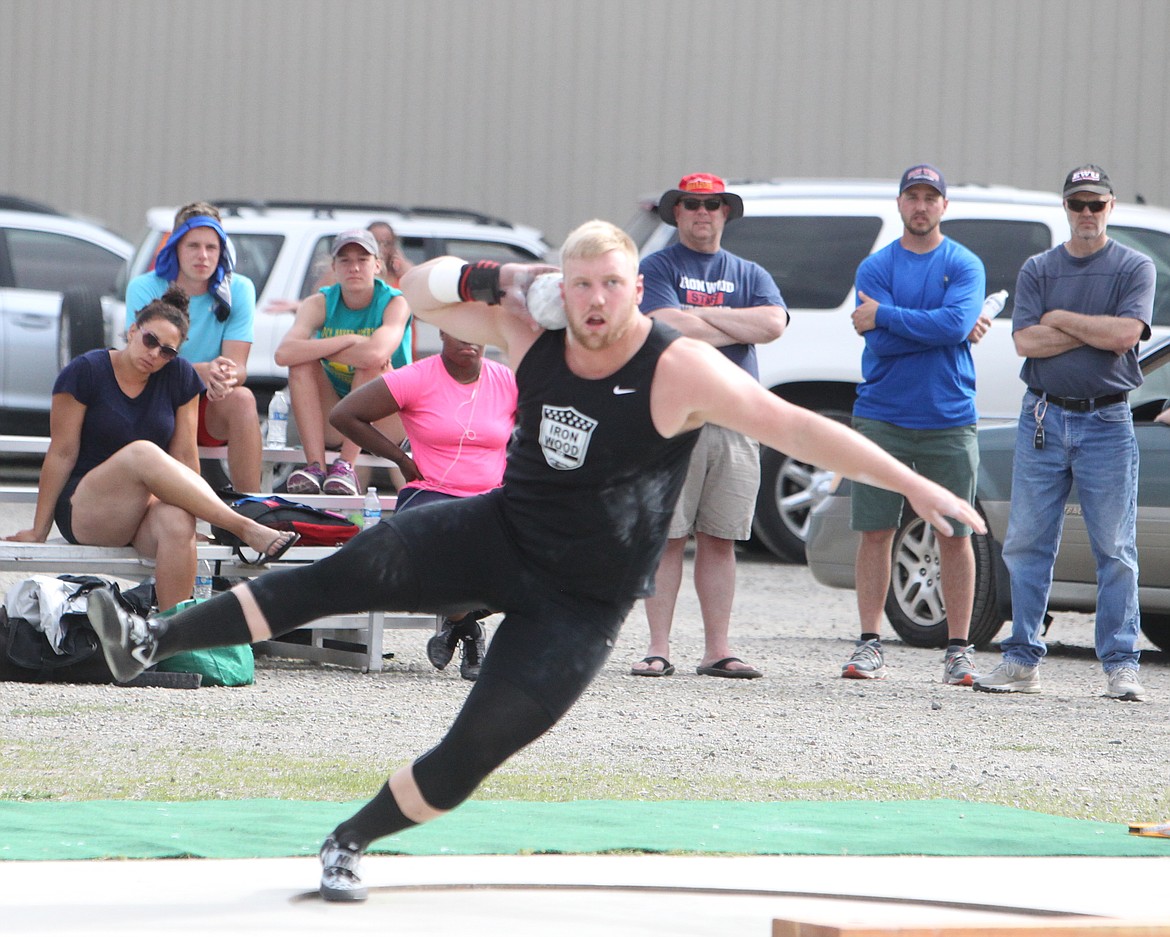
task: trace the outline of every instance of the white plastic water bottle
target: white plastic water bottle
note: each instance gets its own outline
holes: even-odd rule
[[[1001,290],[989,295],[985,299],[982,306],[981,314],[991,319],[995,319],[1004,308],[1009,294],[1007,290]]]
[[[197,565],[193,596],[196,600],[209,599],[212,597],[213,582],[213,573],[210,563],[206,560],[200,560]]]
[[[287,436],[289,409],[289,403],[284,391],[277,391],[272,397],[268,410],[268,418],[266,438],[266,448],[274,449],[287,447]]]
[[[381,520],[381,505],[377,490],[376,488],[371,486],[367,490],[363,505],[363,529],[368,529],[376,525]]]

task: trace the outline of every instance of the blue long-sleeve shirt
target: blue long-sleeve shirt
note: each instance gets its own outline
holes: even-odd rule
[[[974,367],[967,338],[979,315],[986,287],[983,263],[970,250],[947,238],[940,246],[925,254],[912,253],[896,241],[862,261],[856,276],[856,288],[879,303],[875,328],[863,334],[865,345],[862,358],[863,383],[859,387],[854,414],[913,429],[939,429],[976,423]]]

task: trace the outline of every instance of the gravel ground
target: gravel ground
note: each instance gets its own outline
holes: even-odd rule
[[[688,570],[675,623],[674,677],[653,679],[629,677],[629,664],[643,655],[647,632],[642,606],[636,606],[604,671],[574,710],[554,729],[490,778],[477,796],[492,798],[561,799],[583,798],[852,799],[957,798],[1111,821],[1166,818],[1170,683],[1165,653],[1147,651],[1141,675],[1150,700],[1140,705],[1103,699],[1103,677],[1092,652],[1092,616],[1057,615],[1039,697],[993,696],[941,685],[941,651],[916,649],[887,637],[888,679],[873,683],[839,679],[839,667],[851,650],[855,629],[853,593],[820,587],[803,566],[780,565],[751,552],[742,554],[732,632],[737,653],[764,671],[762,680],[723,680],[696,676],[702,631]],[[436,673],[425,660],[423,631],[387,633],[387,648],[395,655],[381,674],[261,658],[254,687],[189,691],[83,686],[0,684],[0,799],[187,798],[264,796],[342,800],[367,797],[390,770],[423,751],[441,736],[470,687],[453,666]],[[999,657],[992,649],[977,655],[977,666],[991,668]],[[25,523],[10,506],[5,531]]]

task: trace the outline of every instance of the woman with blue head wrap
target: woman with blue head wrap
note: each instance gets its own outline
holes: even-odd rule
[[[251,280],[235,271],[235,252],[222,225],[219,210],[206,201],[184,205],[175,216],[173,230],[157,255],[154,270],[134,278],[127,287],[126,313],[128,327],[137,311],[174,284],[190,296],[191,330],[179,353],[194,365],[206,388],[200,403],[199,444],[206,446],[227,445],[229,469],[233,486],[240,491],[257,491],[260,485],[262,446],[255,397],[244,385],[253,333],[256,292]]]

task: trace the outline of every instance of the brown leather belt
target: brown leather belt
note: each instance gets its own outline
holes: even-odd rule
[[[1079,412],[1089,412],[1107,406],[1127,401],[1127,392],[1120,392],[1100,397],[1083,399],[1065,398],[1046,393],[1038,389],[1029,387],[1030,392],[1044,399],[1049,403],[1070,411]]]

